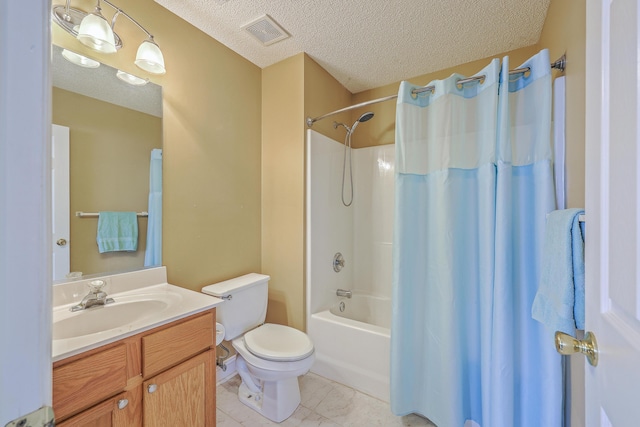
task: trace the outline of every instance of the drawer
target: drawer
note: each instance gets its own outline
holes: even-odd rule
[[[89,407],[124,390],[127,383],[127,369],[126,344],[121,344],[106,350],[101,351],[53,369],[53,407],[57,419],[61,420],[81,410]]]
[[[215,345],[215,320],[213,311],[179,324],[145,336],[142,339],[143,377],[146,378],[193,356]]]

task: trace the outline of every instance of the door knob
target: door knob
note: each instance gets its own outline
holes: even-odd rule
[[[147,388],[148,388],[148,393],[154,393],[157,389],[157,384],[149,384]]]
[[[60,238],[62,239],[58,239],[56,243],[59,246],[65,246],[67,243],[66,239]]]
[[[557,352],[563,355],[570,355],[576,353],[581,353],[585,355],[592,366],[597,366],[598,360],[598,350],[595,335],[590,332],[586,332],[584,340],[579,340],[562,332],[556,331],[555,336],[555,344]]]

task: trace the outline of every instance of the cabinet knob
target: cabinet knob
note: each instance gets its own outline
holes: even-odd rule
[[[128,399],[120,399],[117,403],[119,409],[121,410],[125,408],[128,404]]]
[[[147,388],[148,388],[148,393],[152,393],[156,391],[157,389],[157,384],[149,384]]]

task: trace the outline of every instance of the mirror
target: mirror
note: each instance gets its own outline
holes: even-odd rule
[[[77,216],[76,212],[95,213],[102,211],[127,211],[148,212],[151,150],[162,148],[162,88],[150,82],[143,86],[133,86],[116,77],[117,70],[104,64],[96,68],[87,68],[76,65],[63,58],[61,48],[54,45],[52,50],[53,88],[52,124],[69,127],[69,149],[68,162],[69,180],[68,199],[70,231],[66,246],[71,272],[82,272],[83,276],[144,268],[148,217],[138,216],[138,242],[136,251],[128,252],[123,251],[99,253],[96,241],[98,216]],[[57,189],[54,175],[53,205],[54,219],[58,200],[58,208],[63,204],[65,191]],[[61,279],[59,271],[53,280]],[[54,227],[54,242],[61,238],[56,236]]]

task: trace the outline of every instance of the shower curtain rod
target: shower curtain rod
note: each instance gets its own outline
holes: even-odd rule
[[[310,129],[315,122],[334,115],[351,110],[378,103],[385,102],[389,100],[396,99],[399,95],[392,95],[386,97],[370,100],[334,111],[315,118],[307,117],[305,122]],[[566,54],[563,54],[559,59],[550,64],[551,69],[557,69],[563,72],[566,66]],[[457,85],[460,85],[474,81],[478,81],[483,82],[485,77],[484,75],[458,80]],[[433,85],[412,90],[412,94],[418,94],[426,92],[433,92],[435,88]],[[523,74],[530,71],[530,67],[525,67],[512,70],[509,71],[509,75]]]

